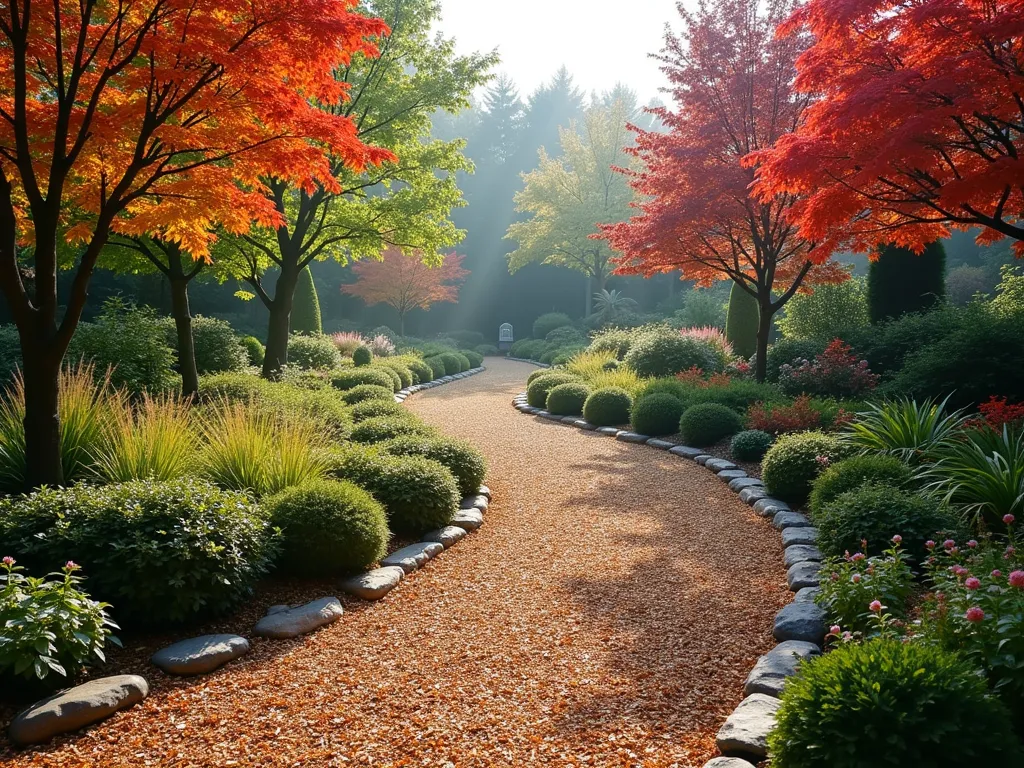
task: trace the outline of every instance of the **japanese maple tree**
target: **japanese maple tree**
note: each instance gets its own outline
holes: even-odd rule
[[[954,228],[984,227],[977,241],[985,243],[1011,236],[1017,256],[1024,255],[1024,67],[1024,3],[1020,0],[808,0],[779,31],[793,41],[813,36],[813,43],[797,60],[797,91],[818,96],[798,130],[759,155],[759,188],[765,195],[794,194],[802,197],[790,213],[802,236],[829,248],[846,247],[863,252],[891,242],[919,251]]]
[[[829,252],[801,237],[786,215],[797,199],[791,192],[756,200],[751,190],[756,168],[743,161],[750,153],[770,146],[797,127],[810,97],[796,94],[791,86],[803,41],[800,37],[776,38],[775,27],[793,11],[793,0],[719,0],[701,3],[693,14],[679,7],[686,28],[681,38],[668,34],[660,59],[673,87],[676,110],[656,110],[668,132],[638,132],[636,147],[630,151],[639,162],[636,170],[625,170],[635,190],[646,199],[634,205],[640,212],[625,222],[604,227],[604,235],[620,253],[616,273],[649,275],[679,271],[682,278],[703,285],[729,279],[757,299],[759,310],[756,376],[763,381],[766,370],[766,353],[772,317],[800,288],[815,282],[839,282],[848,275],[829,260]]]
[[[253,221],[272,227],[281,221],[260,179],[281,177],[306,188],[336,184],[326,152],[358,169],[392,158],[391,153],[365,146],[349,118],[316,108],[316,103],[337,103],[345,98],[345,86],[332,76],[355,52],[373,53],[373,39],[388,32],[385,23],[354,12],[352,0],[59,0],[50,3],[10,0],[0,10],[0,286],[21,337],[26,395],[25,432],[28,485],[62,483],[58,410],[58,371],[85,304],[90,278],[111,231],[172,241],[197,259],[206,255],[214,223],[233,231],[245,231]],[[71,270],[70,293],[62,312],[57,311],[57,281],[62,259]]]
[[[356,283],[343,285],[341,289],[344,293],[360,298],[368,305],[385,304],[395,309],[399,317],[399,334],[405,336],[405,318],[408,312],[414,309],[429,309],[433,304],[446,302],[453,303],[458,299],[459,285],[470,272],[461,267],[463,256],[454,253],[444,256],[439,266],[428,266],[419,254],[406,255],[398,247],[390,247],[384,251],[380,260],[369,260],[356,263],[352,268],[357,277]]]

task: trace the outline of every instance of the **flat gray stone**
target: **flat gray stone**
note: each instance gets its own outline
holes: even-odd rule
[[[464,509],[457,512],[450,522],[451,525],[462,528],[469,532],[477,530],[483,523],[483,514],[477,509]]]
[[[713,458],[706,461],[703,465],[716,473],[725,470],[732,470],[737,469],[737,465],[730,461],[720,458]]]
[[[764,498],[767,498],[769,494],[765,488],[761,486],[750,486],[742,489],[739,493],[740,500],[748,504],[752,505],[757,501]]]
[[[821,562],[803,561],[790,566],[787,572],[787,583],[791,591],[795,592],[804,587],[815,587],[819,585],[820,581],[819,573],[821,566]]]
[[[396,566],[388,566],[375,569],[344,579],[341,583],[341,589],[346,593],[365,600],[378,600],[382,598],[398,585],[404,577],[405,573],[403,568]]]
[[[438,554],[444,550],[444,546],[437,542],[419,542],[397,550],[381,560],[381,567],[400,567],[405,573],[409,573],[421,567]]]
[[[695,462],[702,466],[706,465],[707,461],[714,459],[715,457],[708,454],[702,452],[694,458]]]
[[[535,414],[540,417],[548,420],[560,422],[562,421],[562,417],[558,415],[545,411]]]
[[[562,417],[561,421],[566,424],[575,425],[576,421],[578,420],[578,416],[572,415]]]
[[[747,474],[744,470],[736,469],[726,469],[717,472],[717,477],[724,482],[730,485],[730,489],[732,481],[748,479]]]
[[[814,603],[816,598],[820,591],[819,587],[805,587],[800,589],[795,593],[794,600],[795,603]]]
[[[421,539],[425,542],[432,542],[441,544],[446,549],[448,549],[467,535],[467,531],[463,528],[451,525],[444,528],[431,531],[425,534]]]
[[[293,606],[286,604],[276,604],[271,606],[267,610],[266,615],[270,615],[276,613],[288,610]]]
[[[481,485],[478,489],[477,494],[484,496],[489,500],[492,498],[492,493],[490,488],[486,485]]]
[[[609,427],[598,427],[595,431],[601,434],[612,436],[617,436],[620,431],[617,427]]]
[[[704,452],[699,449],[683,445],[677,445],[669,449],[669,452],[675,455],[692,460],[694,460]]]
[[[813,603],[798,603],[794,602],[783,607],[776,615],[773,626],[773,635],[777,641],[797,640],[822,645],[826,632],[826,614],[824,610]]]
[[[781,530],[794,527],[812,527],[811,521],[807,516],[800,513],[787,510],[783,510],[778,512],[773,519],[773,524],[776,529]]]
[[[808,562],[820,563],[822,559],[822,553],[816,546],[804,544],[795,544],[785,549],[784,556],[784,562],[787,568],[794,566],[799,563]]]
[[[598,428],[596,426],[582,419],[578,419],[573,423],[577,427],[589,431],[594,431]]]
[[[782,543],[784,548],[801,545],[811,545],[815,544],[817,540],[818,532],[815,527],[793,527],[782,530]]]
[[[489,498],[483,495],[478,494],[476,495],[467,496],[461,499],[460,504],[460,509],[479,509],[481,512],[486,511],[489,506]]]
[[[773,518],[780,511],[790,511],[789,505],[780,500],[769,497],[755,501],[753,507],[756,513],[764,517]]]
[[[736,477],[729,482],[729,488],[737,493],[746,488],[755,487],[763,487],[763,482],[759,479],[745,476],[746,472],[743,476]]]
[[[668,450],[675,446],[676,444],[672,442],[658,438],[652,438],[647,441],[646,445],[659,449]]]
[[[105,718],[144,699],[150,693],[146,679],[136,675],[119,675],[95,679],[55,694],[33,704],[15,717],[9,728],[10,739],[15,745],[22,746],[44,743],[56,735],[75,731]]]
[[[274,639],[286,639],[306,634],[340,619],[343,613],[343,608],[337,597],[325,597],[302,605],[266,615],[257,623],[253,630],[253,635]]]
[[[750,756],[761,760],[767,756],[767,738],[775,722],[775,716],[781,702],[776,698],[763,694],[755,693],[744,699],[727,719],[716,735],[716,742],[719,749],[725,756]]]
[[[716,757],[705,764],[704,768],[754,768],[754,765],[743,759],[731,757]]]
[[[226,663],[247,653],[250,649],[250,643],[243,637],[232,634],[210,634],[180,641],[155,652],[149,661],[167,673],[181,676],[204,674],[211,672]]]
[[[799,662],[821,653],[819,646],[809,642],[790,640],[781,643],[759,659],[747,677],[744,686],[744,695],[748,696],[755,693],[761,693],[779,698],[787,678],[795,674]]]
[[[629,431],[621,431],[616,434],[616,439],[625,442],[639,444],[645,443],[651,438],[649,436]]]

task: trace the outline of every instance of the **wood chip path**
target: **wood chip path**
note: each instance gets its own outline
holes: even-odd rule
[[[676,456],[522,415],[509,405],[533,366],[488,358],[486,373],[411,397],[407,406],[447,433],[470,439],[486,453],[494,499],[482,529],[408,579],[382,602],[349,610],[340,622],[298,641],[284,644],[258,640],[249,656],[207,677],[181,680],[141,666],[154,691],[143,703],[84,732],[59,739],[42,748],[18,753],[0,749],[4,768],[35,766],[427,766],[454,768],[485,766],[624,766],[697,768],[715,754],[714,733],[740,699],[743,680],[757,657],[772,647],[771,618],[788,599],[779,536],[709,472]]]

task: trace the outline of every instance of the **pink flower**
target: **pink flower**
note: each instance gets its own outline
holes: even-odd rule
[[[1004,559],[1010,560],[1014,556],[1015,552],[1015,547],[1011,546],[1007,546],[1004,552]]]
[[[996,569],[992,571],[990,575],[992,579],[997,579],[1001,578],[1002,574],[1001,570]]]
[[[979,606],[973,606],[967,610],[965,617],[968,621],[975,622],[981,622],[985,617],[984,611]]]
[[[902,536],[898,534],[897,534],[892,537],[892,542],[895,544],[900,544],[902,541]]]
[[[967,546],[972,549],[976,549],[978,545],[977,541],[972,539],[967,542]]]
[[[839,579],[839,575],[836,571],[831,574],[831,579],[832,581],[836,581]]]
[[[968,569],[960,565],[956,564],[951,567],[952,573],[957,576],[963,576],[969,573]]]
[[[880,601],[875,600],[870,603],[869,608],[872,612],[880,613],[883,607]]]
[[[1010,526],[1015,520],[1015,515],[1007,513],[1009,514],[1004,515],[1002,519],[1005,525]]]
[[[936,546],[936,542],[933,540],[927,540],[925,543],[926,548],[930,550],[932,549]]]
[[[841,627],[838,625],[832,625],[830,628],[830,633],[833,635],[839,635],[841,631]]]
[[[969,577],[964,584],[965,588],[969,590],[974,590],[978,589],[981,585],[980,580],[975,577]]]
[[[850,559],[854,562],[858,562],[865,559],[866,556],[860,552],[856,552]]]
[[[14,565],[16,561],[13,557],[9,556],[5,556],[2,561],[4,565],[9,567]]]
[[[861,582],[862,578],[860,574],[853,574],[851,578],[852,582],[856,584]]]
[[[944,548],[948,550],[955,548],[955,541],[951,539],[946,539],[943,543]]]
[[[1011,572],[1008,578],[1010,586],[1021,589],[1024,589],[1024,570],[1016,570]]]
[[[72,560],[68,560],[64,566],[65,570],[71,571],[80,569],[81,567]]]
[[[815,461],[822,467],[828,467],[831,460],[829,456],[823,455],[819,455],[815,457]]]

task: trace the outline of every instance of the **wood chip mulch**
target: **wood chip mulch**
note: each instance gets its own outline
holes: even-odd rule
[[[697,768],[715,754],[714,733],[742,697],[742,681],[759,655],[770,649],[772,616],[789,600],[778,534],[708,471],[675,456],[522,415],[509,405],[533,366],[488,358],[486,373],[411,397],[407,406],[450,434],[469,438],[488,455],[494,500],[483,528],[412,576],[378,604],[357,606],[347,600],[343,620],[295,642],[255,641],[251,654],[207,677],[174,680],[144,663],[152,649],[122,656],[120,667],[146,675],[153,692],[141,704],[77,734],[61,737],[43,747],[17,752],[0,741],[0,763],[7,768],[35,766],[429,766],[624,766]],[[241,615],[249,627],[266,602]],[[237,616],[223,626],[243,624]]]

